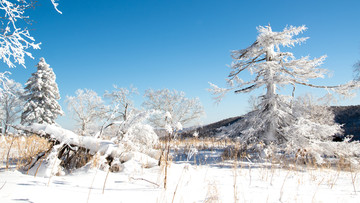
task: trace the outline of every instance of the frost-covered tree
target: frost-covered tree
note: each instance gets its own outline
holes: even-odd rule
[[[83,90],[79,89],[75,92],[76,96],[67,96],[66,103],[68,104],[68,108],[73,114],[77,122],[80,127],[80,134],[83,135],[93,134],[99,129],[93,129],[98,127],[99,123],[104,117],[109,110],[102,99],[95,91],[87,89]]]
[[[20,117],[20,114],[22,110],[24,102],[22,98],[24,94],[24,90],[21,84],[16,82],[13,80],[6,80],[5,83],[6,87],[8,88],[6,93],[3,96],[0,101],[0,112],[3,129],[3,133],[6,135],[8,131],[10,125],[14,124]]]
[[[171,126],[173,129],[177,128],[181,128],[180,125],[183,126],[192,122],[204,115],[204,111],[199,99],[195,98],[190,99],[185,97],[185,92],[179,92],[175,90],[171,91],[167,89],[157,90],[147,89],[144,95],[146,99],[143,105],[146,109],[155,110],[159,112],[159,114],[156,114],[150,118],[150,122],[156,127],[163,128]]]
[[[111,111],[112,120],[118,121],[121,120],[127,120],[128,117],[135,108],[134,107],[133,101],[131,99],[134,94],[138,94],[138,92],[136,88],[131,86],[129,89],[125,88],[117,87],[119,86],[113,85],[114,89],[112,92],[106,91],[104,95],[105,98],[109,98],[111,101],[111,106],[110,113]]]
[[[59,100],[60,96],[58,88],[56,81],[56,76],[54,73],[52,68],[46,63],[44,58],[41,58],[39,63],[36,65],[37,71],[30,77],[26,83],[24,100],[26,101],[23,110],[21,117],[21,123],[24,124],[41,123],[54,124],[57,117],[64,114],[57,100]]]
[[[143,104],[144,107],[151,110],[155,110],[157,113],[153,114],[153,116],[149,118],[150,123],[154,126],[158,128],[165,129],[166,133],[166,140],[165,145],[162,150],[163,154],[164,170],[164,188],[167,189],[167,173],[170,149],[170,141],[173,135],[174,137],[177,131],[182,129],[184,125],[188,124],[193,121],[201,117],[204,113],[203,108],[198,98],[190,99],[186,98],[184,92],[179,92],[175,90],[171,91],[167,89],[157,90],[148,89],[145,93],[146,100]]]
[[[99,136],[102,136],[103,131],[107,128],[106,132],[108,137],[111,133],[110,137],[115,137],[120,140],[129,131],[127,130],[137,123],[143,122],[133,118],[139,118],[137,114],[141,115],[141,111],[137,110],[134,106],[133,102],[131,99],[134,94],[138,94],[137,89],[131,86],[129,89],[125,88],[121,88],[114,85],[114,90],[111,92],[105,91],[104,97],[111,99],[111,105],[108,106],[109,110],[104,117],[105,117],[105,121],[99,133]]]
[[[285,128],[293,124],[296,120],[293,114],[290,101],[292,98],[277,94],[280,88],[288,85],[292,85],[294,92],[297,85],[302,85],[317,88],[325,88],[336,92],[346,96],[350,94],[349,89],[359,86],[357,82],[352,81],[345,85],[333,86],[321,86],[315,85],[309,82],[310,79],[323,78],[328,70],[318,68],[327,56],[311,59],[307,56],[296,59],[292,53],[288,52],[281,52],[279,47],[292,47],[303,42],[308,38],[293,38],[307,29],[305,26],[295,27],[291,26],[286,28],[280,32],[273,32],[270,26],[259,26],[258,29],[259,34],[255,42],[247,48],[241,50],[237,50],[232,52],[233,63],[231,65],[232,70],[229,75],[227,81],[229,88],[222,88],[210,83],[212,87],[211,92],[216,95],[215,99],[220,102],[226,93],[233,90],[237,93],[246,93],[262,87],[266,90],[266,93],[259,98],[260,101],[256,110],[248,114],[238,127],[232,133],[233,136],[241,136],[238,138],[249,145],[251,144],[262,143],[267,144],[282,144],[292,140],[285,132]],[[248,81],[244,81],[240,78],[240,74],[246,70],[254,77]]]

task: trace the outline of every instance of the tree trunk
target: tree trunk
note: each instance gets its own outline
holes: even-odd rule
[[[276,104],[276,84],[274,80],[274,72],[270,66],[267,72],[269,80],[267,82],[266,89],[267,87],[267,92],[265,96],[265,101],[266,103],[265,108],[266,114],[273,114],[277,107]],[[264,140],[267,144],[271,142],[276,140],[276,138],[277,118],[271,118],[268,122],[265,131],[265,138]],[[273,51],[273,47],[270,47],[266,55],[266,61],[272,61],[273,56],[272,55]]]

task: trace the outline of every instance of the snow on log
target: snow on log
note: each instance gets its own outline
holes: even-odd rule
[[[60,143],[71,146],[76,146],[84,148],[90,151],[91,154],[94,154],[98,152],[102,153],[106,153],[110,149],[117,146],[112,141],[104,140],[93,137],[87,136],[80,136],[69,130],[60,127],[55,125],[43,124],[33,124],[29,126],[25,126],[21,125],[14,126],[14,128],[28,132],[36,134],[49,140],[58,143]]]

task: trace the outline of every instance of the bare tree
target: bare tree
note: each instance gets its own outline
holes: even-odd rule
[[[84,135],[89,133],[91,125],[97,125],[97,122],[104,118],[104,117],[108,111],[108,107],[104,103],[101,97],[97,95],[97,93],[92,90],[85,89],[85,90],[79,89],[75,92],[76,96],[67,96],[66,103],[68,104],[68,108],[73,114],[76,120],[80,126],[80,135]]]
[[[114,89],[112,92],[106,91],[104,95],[105,98],[110,98],[111,100],[112,106],[110,110],[111,111],[113,116],[112,120],[117,120],[115,121],[122,120],[126,121],[128,117],[132,110],[134,110],[134,105],[132,100],[131,99],[133,95],[138,94],[137,88],[131,86],[129,89],[125,88],[121,88],[114,85]]]
[[[24,94],[24,90],[21,84],[16,82],[13,80],[6,80],[5,84],[8,88],[7,93],[3,95],[2,99],[0,101],[0,107],[3,130],[4,135],[6,135],[8,131],[10,126],[16,122],[20,117],[20,113],[21,113],[24,102],[21,98]]]

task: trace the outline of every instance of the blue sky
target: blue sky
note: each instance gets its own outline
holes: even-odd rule
[[[230,94],[217,106],[210,95],[206,90],[209,82],[225,87],[225,79],[230,70],[226,65],[231,63],[230,51],[247,47],[256,39],[257,33],[256,26],[271,24],[274,31],[280,31],[287,25],[305,25],[309,28],[303,35],[311,38],[305,43],[290,50],[298,57],[304,56],[319,57],[326,54],[328,57],[322,67],[334,72],[332,78],[313,81],[313,83],[333,85],[347,82],[352,79],[352,66],[360,57],[360,25],[358,9],[360,5],[358,0],[343,1],[321,0],[288,1],[284,0],[263,1],[197,0],[110,0],[103,1],[87,0],[59,0],[59,8],[64,14],[59,14],[53,9],[50,0],[41,0],[36,8],[27,12],[34,23],[29,26],[31,33],[41,45],[41,50],[30,50],[36,59],[26,58],[27,68],[18,67],[11,70],[13,79],[24,84],[35,70],[35,65],[43,56],[54,70],[62,99],[59,101],[67,115],[57,120],[63,127],[72,128],[71,114],[67,112],[64,100],[67,95],[73,95],[78,88],[94,89],[100,96],[107,90],[112,90],[113,84],[123,87],[136,86],[142,95],[147,88],[159,89],[166,88],[184,91],[188,97],[199,97],[207,114],[201,121],[205,124],[229,117],[245,114],[249,109],[247,100],[251,94],[234,95]],[[360,104],[360,97],[339,103],[343,105]],[[141,105],[144,98],[140,95],[134,98],[137,106]],[[299,88],[298,95],[315,90],[308,88]],[[9,69],[3,64],[4,71]],[[248,77],[245,73],[244,80]]]

